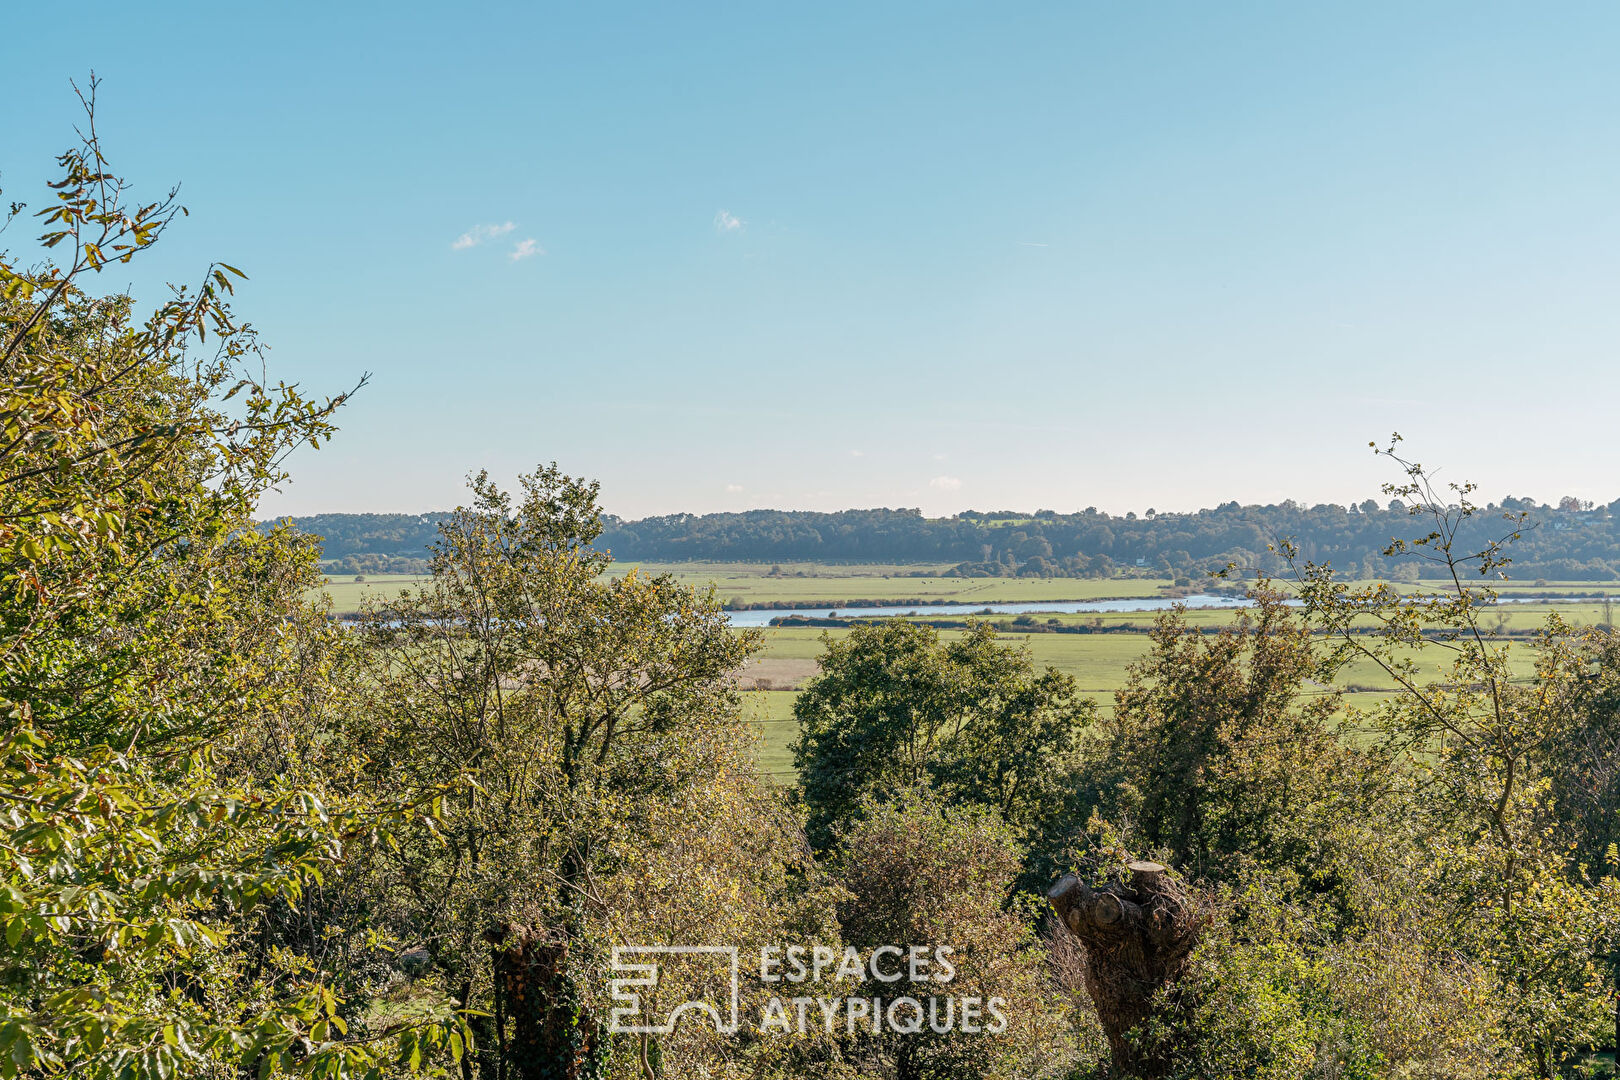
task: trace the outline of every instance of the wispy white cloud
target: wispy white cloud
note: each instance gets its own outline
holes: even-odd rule
[[[859,449],[852,449],[848,452],[850,456],[856,458],[860,458],[865,456],[864,451]]]
[[[544,249],[539,247],[535,239],[527,238],[518,242],[508,256],[511,261],[518,261],[532,256],[545,254]]]
[[[931,488],[944,491],[955,491],[961,489],[962,483],[958,477],[943,475],[930,479],[928,483]]]
[[[714,217],[714,225],[717,232],[724,233],[739,231],[745,226],[745,222],[725,209],[720,209]]]
[[[729,483],[725,485],[725,491],[730,494],[734,494],[741,493],[744,489],[742,485],[733,483]]]
[[[451,245],[453,250],[466,250],[510,233],[515,229],[515,225],[511,220],[500,224],[490,225],[481,224],[475,226],[457,238]]]
[[[1050,246],[1050,243],[1040,242],[1018,241],[1019,246],[1025,246],[1045,248]]]

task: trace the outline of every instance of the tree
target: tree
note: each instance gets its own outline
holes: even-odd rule
[[[1551,1077],[1574,1050],[1601,1031],[1607,1009],[1599,987],[1620,918],[1620,890],[1611,878],[1596,882],[1569,856],[1579,840],[1560,835],[1550,770],[1567,766],[1557,751],[1562,736],[1580,728],[1589,679],[1587,656],[1562,620],[1552,615],[1535,645],[1531,678],[1516,677],[1512,643],[1492,640],[1483,619],[1497,595],[1488,582],[1503,576],[1526,512],[1506,512],[1497,535],[1472,548],[1475,485],[1453,484],[1443,493],[1423,466],[1399,455],[1399,435],[1379,453],[1399,466],[1404,480],[1385,487],[1422,526],[1417,538],[1392,541],[1384,554],[1425,564],[1434,587],[1406,596],[1387,585],[1352,586],[1336,580],[1329,567],[1306,561],[1299,571],[1300,594],[1310,619],[1334,642],[1329,671],[1353,660],[1374,664],[1402,689],[1377,715],[1378,726],[1413,782],[1406,808],[1419,823],[1432,856],[1423,867],[1424,890],[1451,898],[1451,918],[1434,931],[1446,944],[1500,973],[1503,1035],[1533,1061],[1537,1075]],[[1437,653],[1443,660],[1434,668],[1425,667]]]
[[[265,379],[253,332],[228,306],[238,270],[211,265],[198,289],[180,289],[143,320],[130,297],[91,293],[96,274],[131,263],[160,240],[181,209],[174,197],[132,206],[127,184],[111,170],[96,128],[92,79],[81,142],[57,158],[62,174],[40,212],[46,256],[30,264],[0,253],[0,814],[0,919],[5,928],[0,980],[0,1072],[166,1080],[177,1073],[224,1069],[343,1077],[396,1064],[412,1071],[448,1058],[464,1044],[445,1010],[429,1000],[391,1030],[368,1024],[303,957],[257,951],[254,935],[275,912],[294,905],[353,851],[415,812],[395,799],[369,806],[255,770],[250,748],[321,697],[302,664],[333,640],[300,597],[315,577],[313,548],[282,531],[260,536],[248,527],[258,495],[282,478],[280,463],[292,447],[325,439],[341,397],[319,403]]]
[[[1163,994],[1183,976],[1203,925],[1203,913],[1197,900],[1162,863],[1134,860],[1126,863],[1130,881],[1117,878],[1091,888],[1076,874],[1065,875],[1046,894],[1062,925],[1082,943],[1086,954],[1085,981],[1110,1047],[1111,1071],[1123,1076],[1150,1078],[1167,1075],[1171,1063],[1165,1046],[1142,1027],[1165,1020]]]
[[[1304,888],[1331,889],[1342,874],[1344,853],[1334,848],[1342,818],[1365,819],[1373,809],[1372,761],[1342,740],[1334,716],[1341,703],[1335,693],[1309,688],[1320,673],[1309,631],[1281,594],[1262,582],[1251,594],[1255,605],[1217,632],[1206,633],[1189,623],[1180,607],[1157,619],[1149,653],[1131,667],[1111,713],[1103,717],[1084,771],[1087,804],[1119,829],[1126,846],[1155,853],[1197,878],[1230,879],[1244,863],[1292,871]]]
[[[474,501],[443,521],[430,581],[421,591],[368,608],[361,631],[368,664],[353,690],[357,706],[347,737],[368,763],[362,782],[380,792],[430,790],[468,781],[445,799],[442,819],[402,837],[399,849],[379,871],[398,925],[411,929],[461,1006],[482,1010],[480,1075],[526,1079],[599,1076],[612,1054],[600,998],[607,953],[616,944],[748,944],[799,911],[787,888],[790,874],[808,875],[796,826],[763,786],[730,677],[756,645],[756,633],[733,633],[713,594],[697,594],[668,577],[629,572],[608,580],[609,557],[591,547],[601,528],[596,485],[568,477],[552,465],[522,477],[515,498],[481,475],[472,482]],[[667,1041],[636,1052],[678,1061],[683,1044]]]
[[[793,750],[809,815],[808,832],[818,847],[827,848],[837,825],[858,813],[863,799],[927,783],[944,798],[992,807],[1011,825],[1033,836],[1061,813],[1079,737],[1094,713],[1091,701],[1078,698],[1071,677],[1049,669],[1037,674],[1027,651],[1000,646],[992,628],[981,623],[955,640],[942,643],[934,628],[898,620],[853,628],[841,642],[828,638],[819,676],[809,682],[793,705],[800,733]]]
[[[1037,1075],[1068,1057],[1051,969],[1033,928],[1032,897],[1010,895],[1021,865],[1017,836],[984,808],[951,809],[926,790],[911,790],[888,801],[867,800],[860,815],[841,832],[833,861],[834,875],[849,897],[837,908],[845,942],[865,956],[882,947],[917,947],[924,961],[919,967],[905,954],[891,966],[898,979],[879,981],[868,972],[858,987],[839,991],[851,997],[877,998],[886,1012],[893,1002],[902,1028],[916,1015],[919,1030],[850,1035],[850,1054],[868,1076],[874,1066],[898,1080],[954,1080]],[[943,954],[950,970],[934,961]]]
[[[1575,846],[1576,861],[1593,869],[1607,868],[1611,850],[1620,845],[1620,634],[1611,628],[1589,631],[1581,637],[1575,663],[1586,669],[1575,686],[1562,722],[1553,731],[1545,754],[1551,801]]]
[[[1232,563],[1274,575],[1285,571],[1285,559],[1267,547],[1281,536],[1291,537],[1305,556],[1347,567],[1371,559],[1382,568],[1389,516],[1377,501],[1365,500],[1355,509],[1322,503],[1307,509],[1295,503],[1242,507],[1233,502],[1190,513],[1162,513],[1137,519],[1088,513],[1037,516],[1037,522],[1011,511],[928,520],[914,510],[764,511],[702,515],[678,514],[632,521],[606,518],[601,543],[623,560],[722,559],[781,565],[790,559],[956,563],[956,576],[1015,575],[1038,557],[1053,574],[1101,573],[1091,560],[1105,554],[1114,563],[1158,565],[1161,554],[1176,571]],[[1613,580],[1620,576],[1620,533],[1611,514],[1558,514],[1555,527],[1524,534],[1516,558],[1530,576],[1565,579]],[[326,514],[296,520],[300,529],[323,537],[329,560],[362,553],[380,561],[357,568],[366,572],[424,555],[435,533],[430,515]],[[1507,499],[1502,507],[1552,515],[1553,509],[1527,499]],[[1485,539],[1470,535],[1470,546]]]

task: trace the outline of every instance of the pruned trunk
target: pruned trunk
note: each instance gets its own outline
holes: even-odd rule
[[[1164,1076],[1168,1070],[1167,1048],[1129,1038],[1131,1031],[1155,1015],[1155,995],[1182,976],[1203,925],[1198,905],[1161,864],[1148,862],[1131,862],[1131,883],[1111,883],[1098,889],[1089,888],[1074,875],[1066,875],[1049,890],[1048,898],[1064,926],[1082,943],[1086,954],[1085,980],[1110,1047],[1113,1076],[1151,1078]]]
[[[505,1036],[500,1052],[505,1080],[593,1080],[602,1075],[605,1049],[596,1023],[588,1017],[567,969],[567,943],[550,941],[529,930],[500,925],[486,935],[492,947],[494,989],[503,1013]]]

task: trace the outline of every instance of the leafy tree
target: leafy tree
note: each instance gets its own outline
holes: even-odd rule
[[[1098,737],[1085,766],[1088,804],[1121,829],[1124,842],[1137,850],[1154,851],[1191,876],[1213,880],[1231,877],[1244,862],[1295,872],[1304,888],[1330,889],[1344,870],[1336,823],[1347,817],[1365,819],[1373,812],[1377,788],[1369,759],[1344,741],[1334,717],[1340,698],[1312,680],[1320,673],[1309,630],[1279,592],[1263,587],[1251,593],[1255,606],[1218,631],[1207,633],[1189,623],[1180,607],[1158,618],[1146,657],[1132,665],[1112,711],[1098,722]]]
[[[1546,748],[1545,772],[1549,780],[1551,802],[1576,849],[1576,861],[1594,869],[1606,868],[1613,851],[1620,850],[1620,634],[1611,629],[1590,631],[1580,637],[1579,653],[1568,661],[1584,670],[1572,686],[1567,704]]]
[[[1608,949],[1620,924],[1620,891],[1611,879],[1594,883],[1570,852],[1580,841],[1563,834],[1551,796],[1562,734],[1580,729],[1588,682],[1587,656],[1555,615],[1535,645],[1531,678],[1516,678],[1512,643],[1492,640],[1482,619],[1497,596],[1488,584],[1509,565],[1509,548],[1524,521],[1523,512],[1508,512],[1498,537],[1472,549],[1470,522],[1482,512],[1472,501],[1473,484],[1453,484],[1442,494],[1422,465],[1399,456],[1399,436],[1380,453],[1399,465],[1405,479],[1386,488],[1425,528],[1416,539],[1392,543],[1387,554],[1425,562],[1441,585],[1405,596],[1387,585],[1347,586],[1322,565],[1306,561],[1300,570],[1301,594],[1311,619],[1335,642],[1329,663],[1368,662],[1378,666],[1403,689],[1375,717],[1389,746],[1401,755],[1411,789],[1407,807],[1431,852],[1423,883],[1430,894],[1447,897],[1450,918],[1436,930],[1441,943],[1499,972],[1503,1035],[1532,1061],[1537,1075],[1552,1076],[1578,1047],[1602,1032],[1607,1009],[1602,987]],[[1444,659],[1435,670],[1425,666],[1437,652]]]
[[[868,1076],[874,1066],[897,1080],[959,1080],[1036,1075],[1068,1060],[1073,1051],[1064,1037],[1054,978],[1042,945],[1033,931],[1034,898],[1010,895],[1022,854],[1015,834],[985,808],[949,809],[928,791],[911,790],[888,801],[866,800],[861,813],[839,836],[833,872],[850,897],[838,907],[845,940],[865,956],[881,946],[915,946],[923,951],[924,965],[913,969],[908,956],[889,966],[899,979],[882,982],[868,975],[849,995],[880,998],[884,1006],[905,996],[921,1003],[921,1031],[911,1034],[865,1029],[849,1038],[851,1055]],[[934,981],[946,971],[929,960],[940,947],[949,949],[950,981]],[[914,1014],[903,1004],[896,1011],[902,1025]],[[964,1012],[970,998],[975,1019]]]
[[[1045,828],[1063,809],[1079,737],[1093,715],[1092,702],[1077,697],[1072,678],[1050,669],[1037,674],[1027,651],[999,645],[993,629],[981,624],[956,639],[942,643],[934,628],[898,620],[854,628],[843,640],[828,640],[819,675],[808,683],[793,705],[800,733],[794,747],[813,842],[826,848],[837,825],[856,815],[864,798],[929,783],[947,800],[991,806],[1011,825],[1030,834]]]
[[[1250,618],[1218,634],[1200,634],[1176,614],[1160,621],[1151,653],[1134,669],[1085,766],[1101,829],[1161,850],[1205,879],[1217,916],[1183,974],[1131,1045],[1173,1049],[1170,1066],[1204,1077],[1356,1075],[1469,1076],[1558,1075],[1607,1031],[1612,1005],[1607,958],[1620,926],[1620,888],[1608,859],[1591,857],[1607,827],[1608,642],[1603,634],[1579,637],[1551,619],[1524,666],[1484,626],[1493,595],[1481,580],[1503,569],[1519,516],[1509,519],[1502,539],[1472,550],[1465,540],[1479,534],[1466,484],[1441,499],[1420,467],[1398,458],[1407,478],[1388,492],[1426,525],[1415,540],[1390,544],[1386,556],[1427,561],[1422,579],[1446,584],[1403,594],[1388,586],[1345,584],[1323,563],[1302,561],[1299,609],[1263,588]],[[1351,661],[1376,664],[1401,687],[1380,709],[1335,720],[1340,704],[1327,683]]]
[[[788,886],[809,876],[798,829],[753,767],[753,745],[729,679],[756,644],[756,634],[734,634],[713,595],[696,594],[666,576],[606,576],[608,556],[590,547],[600,528],[596,488],[548,466],[524,477],[515,498],[480,476],[473,483],[474,501],[445,520],[427,586],[371,608],[360,631],[368,665],[357,680],[346,738],[367,763],[361,782],[379,792],[433,790],[467,781],[444,801],[442,816],[409,834],[377,872],[400,933],[410,932],[462,1006],[482,1010],[481,1076],[605,1076],[614,1055],[600,999],[609,948],[624,944],[749,944],[799,917],[816,924],[814,889],[795,901]],[[674,1063],[735,1053],[685,1030],[661,1044],[628,1047],[630,1058]]]
[[[46,253],[30,262],[0,252],[0,714],[0,923],[0,1073],[158,1079],[216,1069],[340,1076],[436,1064],[463,1045],[445,1010],[425,1000],[412,1018],[389,1029],[368,1024],[302,956],[258,952],[254,934],[275,909],[293,906],[354,848],[414,813],[399,802],[368,806],[256,772],[246,748],[320,697],[302,662],[331,639],[299,598],[313,578],[314,549],[282,532],[260,535],[248,528],[258,495],[281,478],[280,463],[292,446],[324,440],[340,398],[318,403],[264,377],[255,337],[227,303],[240,271],[218,264],[142,318],[130,297],[91,293],[96,275],[144,256],[182,211],[174,196],[138,205],[108,163],[96,128],[92,80],[81,142],[57,158],[61,174],[38,218]]]

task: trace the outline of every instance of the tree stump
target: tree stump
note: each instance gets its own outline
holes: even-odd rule
[[[1128,864],[1132,880],[1092,889],[1070,873],[1048,890],[1048,899],[1065,927],[1081,942],[1086,955],[1085,980],[1110,1046],[1113,1076],[1150,1078],[1164,1076],[1169,1066],[1165,1049],[1129,1039],[1127,1033],[1155,1014],[1154,997],[1161,989],[1177,981],[1185,971],[1203,923],[1199,906],[1162,864],[1137,860]]]

